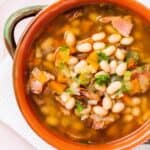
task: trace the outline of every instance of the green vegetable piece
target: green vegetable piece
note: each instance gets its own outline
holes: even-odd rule
[[[126,71],[124,74],[123,80],[125,81],[129,81],[131,79],[131,75],[132,75],[131,71]]]
[[[122,81],[122,77],[117,75],[118,74],[112,74],[111,77],[111,82],[118,81]]]
[[[127,54],[126,59],[128,62],[130,59],[134,59],[136,62],[137,64],[138,62],[140,58],[139,59],[139,54],[137,52],[133,51],[129,51]]]
[[[69,47],[67,45],[63,45],[60,47],[59,48],[60,51],[64,51],[69,50]]]
[[[79,113],[82,112],[84,108],[82,104],[80,103],[82,102],[77,101],[76,106],[77,113],[78,111]]]
[[[132,88],[131,86],[131,82],[129,81],[124,81],[120,90],[122,91],[120,92],[126,93],[130,92]]]
[[[97,75],[95,79],[95,82],[100,85],[104,85],[109,83],[110,79],[110,78],[109,74],[104,74],[106,75]]]
[[[99,58],[99,62],[103,60],[108,61],[109,61],[109,58],[105,53],[101,52],[99,53],[98,54]]]

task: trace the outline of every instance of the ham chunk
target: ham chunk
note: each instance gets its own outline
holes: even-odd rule
[[[111,22],[113,27],[122,35],[125,36],[129,36],[132,30],[133,26],[132,22],[128,18],[124,18],[119,16],[115,17],[114,16],[110,16],[108,17],[104,17],[99,19],[100,22],[105,23],[109,23]]]
[[[32,93],[36,94],[40,94],[42,92],[44,84],[50,80],[54,80],[55,78],[53,75],[45,71],[42,71],[37,68],[34,68],[32,71],[31,76],[30,74],[29,86]]]

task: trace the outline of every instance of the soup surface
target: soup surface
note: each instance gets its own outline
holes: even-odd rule
[[[150,38],[150,26],[143,21],[140,17],[129,11],[109,4],[86,5],[73,10],[68,11],[54,19],[43,31],[34,42],[31,48],[31,54],[27,62],[26,76],[27,84],[27,93],[42,122],[54,132],[58,133],[67,138],[77,142],[92,143],[106,143],[124,136],[139,128],[142,124],[150,118],[150,94],[149,90],[150,86]]]

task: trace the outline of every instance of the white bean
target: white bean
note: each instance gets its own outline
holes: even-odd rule
[[[76,41],[76,37],[75,36],[72,32],[68,31],[66,32],[65,33],[64,38],[67,45],[70,46],[74,46]]]
[[[70,57],[68,64],[70,65],[74,65],[78,63],[78,59],[76,57],[72,56],[73,57]]]
[[[97,105],[98,101],[94,100],[88,100],[88,104],[91,105]]]
[[[87,68],[87,62],[85,60],[81,60],[81,61],[77,63],[74,67],[75,74],[76,73],[80,73]]]
[[[115,113],[119,113],[124,110],[125,106],[124,103],[120,102],[116,102],[118,103],[115,103],[112,109],[112,112]]]
[[[62,102],[66,103],[70,97],[70,95],[68,93],[64,92],[63,92],[60,97],[62,101]]]
[[[120,81],[117,81],[113,82],[109,85],[107,89],[107,93],[111,95],[113,94],[121,88],[122,84]]]
[[[110,67],[108,63],[108,62],[103,60],[103,61],[100,62],[100,66],[102,70],[108,73],[110,72]]]
[[[66,109],[71,110],[75,105],[75,99],[74,98],[70,98],[65,104]]]
[[[113,34],[109,36],[108,39],[109,43],[114,44],[114,43],[118,43],[121,39],[121,35],[119,34]]]
[[[127,69],[127,63],[123,62],[119,64],[116,69],[116,73],[118,76],[122,76],[125,72]]]
[[[100,75],[104,75],[109,74],[104,71],[100,71],[96,73],[95,76],[96,77]]]
[[[107,56],[111,56],[116,50],[116,47],[112,45],[110,46],[109,46],[103,50],[103,54],[104,52]]]
[[[110,63],[110,73],[113,74],[116,72],[117,65],[117,61],[116,60],[112,60]]]
[[[104,44],[106,43],[100,42],[95,42],[93,45],[93,49],[95,50],[99,50],[104,49],[106,45]]]
[[[104,97],[102,101],[102,105],[104,109],[108,110],[111,109],[112,105],[112,103],[111,99],[108,95]]]
[[[100,106],[94,106],[93,109],[94,113],[100,116],[102,116],[102,117],[107,115],[108,111],[102,107]]]
[[[104,32],[99,32],[101,33],[97,33],[93,35],[92,36],[92,40],[95,41],[99,41],[104,39],[106,35]]]
[[[103,85],[94,84],[95,89],[103,93],[106,91],[106,87],[107,86]]]
[[[86,52],[90,52],[92,49],[92,45],[89,43],[79,43],[81,44],[77,44],[76,48],[78,52],[84,52],[82,53]]]
[[[134,107],[132,110],[132,115],[136,117],[140,115],[140,108],[138,107]]]
[[[123,45],[126,45],[127,46],[132,44],[134,40],[134,38],[132,37],[126,37],[122,38],[122,39],[120,43]]]
[[[88,106],[88,107],[82,110],[81,113],[83,115],[89,114],[91,110],[91,106]]]
[[[115,54],[116,58],[119,60],[123,61],[125,58],[125,54],[126,54],[125,50],[122,50],[118,48]]]
[[[132,97],[132,101],[131,101],[133,106],[139,105],[141,103],[141,99],[138,97]]]

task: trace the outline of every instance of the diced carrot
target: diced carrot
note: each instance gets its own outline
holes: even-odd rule
[[[76,52],[76,50],[73,46],[70,50],[71,55],[72,54],[75,54]]]
[[[126,95],[123,96],[123,101],[124,101],[126,105],[130,106],[131,104],[131,100],[130,96]]]
[[[97,70],[99,68],[98,57],[97,53],[95,51],[91,53],[90,53],[88,57],[87,58],[87,62]]]
[[[136,78],[133,80],[131,80],[132,87],[131,94],[135,94],[140,92],[141,88],[140,90],[140,84],[138,79]]]
[[[135,59],[130,58],[128,61],[128,69],[135,69],[137,65],[137,64],[135,60]]]
[[[66,85],[61,83],[57,81],[50,81],[49,84],[49,88],[54,91],[58,94],[60,94],[66,89]]]
[[[58,82],[65,83],[69,80],[61,73],[59,73],[57,77]]]
[[[55,57],[55,65],[58,66],[63,63],[67,63],[69,61],[70,55],[70,49],[69,49],[62,51],[58,49],[56,52]]]

